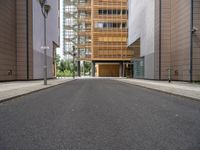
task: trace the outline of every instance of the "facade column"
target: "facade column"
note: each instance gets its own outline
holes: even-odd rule
[[[78,50],[78,56],[77,69],[77,76],[80,77],[81,77],[81,71],[80,58],[80,48],[76,49]],[[78,37],[78,46],[80,43],[80,37]],[[78,18],[80,18],[80,13],[78,9]],[[79,23],[78,26],[78,32],[79,34],[80,25]]]
[[[78,60],[77,65],[77,74],[79,78],[81,75],[81,69],[80,60]]]
[[[120,77],[124,77],[124,67],[123,62],[120,62]]]
[[[92,61],[92,77],[95,77],[95,61]]]
[[[83,76],[85,76],[85,61],[83,61]]]

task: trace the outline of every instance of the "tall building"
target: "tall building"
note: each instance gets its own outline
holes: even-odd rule
[[[70,49],[71,45],[75,45],[78,53],[79,60],[87,61],[91,61],[93,65],[93,76],[95,76],[95,69],[96,71],[96,76],[120,76],[129,75],[131,71],[131,63],[130,65],[131,60],[135,55],[133,51],[135,47],[127,48],[127,21],[128,17],[127,8],[127,0],[69,0],[65,0],[65,17],[66,15],[65,24],[65,29],[71,32],[73,36],[70,38],[68,37],[70,34],[65,35],[65,41],[69,47],[65,50]],[[73,12],[68,10],[73,9]]]
[[[166,80],[170,78],[173,80],[190,81],[200,81],[200,10],[200,0],[133,0],[129,0],[129,34],[128,45],[133,46],[138,45],[140,53],[140,57],[133,59],[134,65],[134,77],[138,78],[153,79]]]
[[[0,0],[0,63],[0,81],[19,80],[26,80],[43,79],[44,53],[41,48],[44,44],[44,20],[41,12],[41,8],[37,0]],[[59,0],[48,0],[48,4],[51,5],[51,10],[49,13],[47,20],[47,44],[50,49],[48,50],[47,54],[47,58],[48,78],[55,78],[55,58],[56,48],[59,44]]]

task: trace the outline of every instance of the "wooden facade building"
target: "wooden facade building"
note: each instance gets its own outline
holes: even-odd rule
[[[125,71],[125,64],[130,62],[134,55],[133,49],[127,47],[128,30],[127,27],[128,14],[128,10],[127,0],[79,0],[71,2],[76,9],[75,15],[72,15],[74,19],[74,23],[78,24],[73,24],[73,28],[77,28],[72,30],[76,32],[77,38],[76,45],[78,52],[79,59],[82,61],[91,61],[93,65],[93,76],[95,76],[95,67],[96,69],[96,75],[100,76],[99,72],[105,76],[119,76],[123,76]],[[102,72],[101,68],[105,69],[105,73]],[[115,67],[117,63],[118,67]],[[117,71],[116,68],[120,68]],[[113,75],[113,72],[117,74]]]

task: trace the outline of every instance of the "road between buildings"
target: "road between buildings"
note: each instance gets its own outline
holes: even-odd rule
[[[9,101],[0,104],[0,150],[200,150],[200,102],[185,98],[167,94],[107,79],[87,79],[83,80],[76,80],[59,86],[34,93]]]

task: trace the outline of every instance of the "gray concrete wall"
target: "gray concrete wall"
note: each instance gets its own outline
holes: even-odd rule
[[[154,60],[150,61],[149,58],[150,56],[153,60],[152,54],[154,53],[154,29],[155,21],[154,23],[155,17],[155,1],[153,0],[129,0],[129,14],[128,31],[129,29],[128,36],[128,45],[130,45],[140,38],[140,56],[145,58],[148,63],[144,64],[148,66],[145,67],[145,78],[152,79],[154,78]],[[147,69],[150,68],[152,69]]]
[[[154,53],[150,53],[152,54],[145,55],[144,60],[144,78],[147,79],[154,79]]]
[[[41,46],[44,45],[44,24],[43,17],[42,15],[40,6],[36,0],[33,0],[33,78],[35,79],[39,79],[43,78],[43,71],[44,57],[42,49],[41,51]],[[48,62],[48,76],[49,78],[53,77],[53,41],[59,44],[58,41],[59,32],[58,21],[58,17],[59,13],[58,8],[58,1],[56,0],[48,0],[48,4],[52,5],[51,6],[51,10],[48,16],[47,21],[47,44],[50,49],[49,49],[47,54]]]

